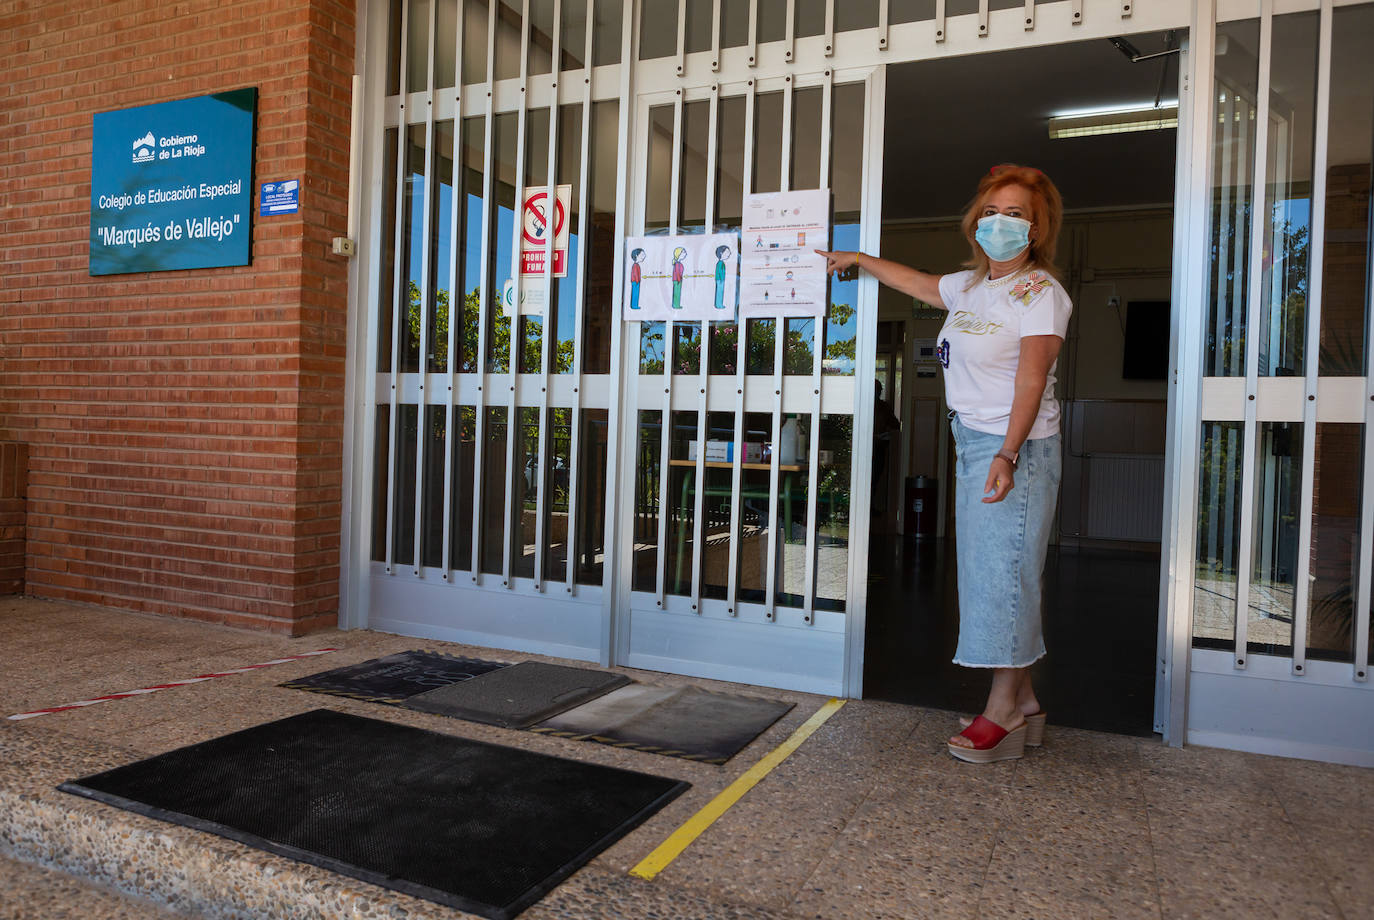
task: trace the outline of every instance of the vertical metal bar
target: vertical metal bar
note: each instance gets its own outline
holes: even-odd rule
[[[1250,257],[1247,298],[1245,387],[1246,397],[1242,455],[1242,500],[1237,564],[1238,568],[1234,667],[1244,670],[1248,661],[1248,623],[1250,590],[1253,573],[1253,555],[1258,427],[1258,375],[1259,341],[1255,310],[1262,293],[1264,222],[1268,216],[1267,189],[1267,132],[1269,105],[1273,15],[1273,0],[1261,0],[1258,89],[1250,234]]]
[[[396,447],[398,435],[398,406],[400,317],[403,310],[401,293],[404,259],[395,258],[393,292],[391,373],[388,448],[388,469],[385,568],[387,574],[394,574],[394,525],[396,513]],[[409,4],[401,3],[402,15],[399,71],[401,80],[400,108],[397,148],[395,226],[394,246],[400,251],[404,251],[405,166],[408,126],[406,115],[406,102],[409,97],[407,82],[408,52]]]
[[[978,16],[979,28],[978,33],[980,37],[986,37],[988,33],[989,15],[989,0],[979,0]]]
[[[1036,0],[1025,0],[1024,9],[1024,27],[1025,31],[1033,31],[1035,24],[1035,16]]]
[[[749,25],[748,48],[748,64],[751,68],[757,65],[758,0],[749,0]]]
[[[464,180],[462,169],[463,136],[462,91],[464,20],[462,5],[460,2],[455,22],[454,107],[451,188],[450,238],[448,275],[450,282],[446,350],[445,440],[442,557],[440,568],[442,580],[451,582],[452,525],[454,504],[453,487],[455,475],[454,460],[458,438],[456,421],[459,415],[454,399],[458,359],[455,331],[461,320],[460,305],[464,303],[458,281],[458,259]]]
[[[1082,20],[1083,4],[1083,0],[1072,0],[1072,13],[1071,17],[1073,25],[1081,24]]]
[[[704,503],[706,488],[705,448],[708,436],[707,418],[709,401],[711,322],[703,319],[698,381],[699,395],[697,436],[698,454],[695,474],[696,489],[693,524],[692,610],[701,613],[701,588],[706,548],[705,542]],[[713,84],[709,103],[706,177],[705,230],[708,235],[714,232],[719,104],[719,84]],[[737,452],[741,449],[739,444],[734,446]]]
[[[870,513],[872,439],[857,432],[853,441],[850,487],[852,495],[848,560],[849,574],[846,592],[844,689],[847,696],[862,697],[866,614],[868,598],[866,573],[868,569]],[[877,67],[866,78],[864,110],[862,193],[860,249],[870,252],[878,252],[881,232],[881,209],[886,98],[886,68]],[[855,381],[874,380],[876,347],[878,284],[872,276],[862,276],[858,284]],[[870,386],[856,386],[852,401],[852,413],[859,418],[871,418],[874,410],[874,389]]]
[[[489,294],[491,262],[490,251],[493,216],[495,208],[493,171],[495,120],[494,102],[497,10],[493,4],[488,16],[486,91],[487,101],[484,123],[483,181],[482,208],[483,212],[478,325],[478,352],[476,358],[478,383],[475,416],[473,490],[473,510],[471,578],[474,583],[480,583],[480,554],[484,541],[483,513],[484,507],[483,480],[488,400],[487,371],[488,324],[494,319],[493,310],[500,307],[492,304]]]
[[[1184,320],[1171,324],[1170,357],[1173,383],[1166,439],[1166,512],[1164,517],[1160,587],[1162,601],[1155,725],[1167,744],[1180,747],[1186,734],[1198,531],[1197,520],[1202,442],[1200,416],[1206,334],[1206,309],[1211,263],[1209,242],[1214,161],[1210,153],[1217,118],[1214,60],[1216,0],[1198,0],[1192,7],[1189,33],[1180,63],[1179,144],[1175,180],[1176,233],[1174,238],[1172,299]]]
[[[437,4],[429,3],[427,84],[426,137],[424,157],[425,169],[425,192],[423,202],[421,272],[418,370],[419,374],[416,441],[413,574],[419,575],[422,569],[423,515],[426,500],[424,468],[426,449],[426,431],[427,399],[425,385],[428,379],[429,325],[429,310],[438,308],[432,284],[432,230],[436,156],[434,140],[435,130],[434,108]]]
[[[946,0],[935,0],[935,15],[934,19],[935,35],[935,42],[940,43],[945,42],[946,24]]]
[[[514,295],[510,309],[508,366],[507,465],[505,479],[503,562],[503,585],[513,589],[512,564],[512,546],[521,528],[515,517],[514,490],[515,476],[520,475],[516,462],[518,449],[521,442],[518,384],[521,337],[520,293],[522,285],[521,247],[526,168],[526,141],[529,113],[528,100],[530,25],[529,10],[530,0],[522,0],[520,88],[515,166],[511,267]]]
[[[787,7],[786,12],[785,37],[785,61],[790,63],[794,60],[795,38],[795,8],[797,0],[786,0]]]
[[[736,398],[733,442],[736,446],[731,473],[730,530],[731,535],[728,566],[727,615],[738,616],[738,574],[742,523],[741,504],[743,437],[747,359],[747,320],[737,313],[736,328]],[[743,148],[744,156],[741,190],[742,214],[752,191],[756,89],[755,81],[750,79],[745,99],[745,128]]]
[[[887,50],[889,37],[889,0],[879,0],[878,19],[878,50],[883,51]]]
[[[1297,563],[1295,575],[1295,605],[1293,613],[1293,673],[1299,677],[1306,674],[1307,630],[1309,615],[1312,521],[1320,363],[1319,352],[1323,290],[1329,118],[1320,116],[1329,111],[1331,78],[1332,0],[1320,0],[1318,62],[1315,134],[1313,152],[1311,220],[1308,253],[1309,262],[1306,333],[1303,349],[1305,366],[1303,436]]]
[[[561,59],[561,14],[562,0],[554,0],[554,17],[551,36],[552,54],[549,130],[549,145],[546,174],[548,194],[546,198],[548,212],[546,245],[543,278],[545,303],[541,340],[541,388],[537,454],[536,539],[534,584],[537,591],[542,591],[544,583],[547,498],[549,480],[548,449],[550,437],[549,390],[554,378],[550,357],[558,302],[554,296],[554,261],[558,223],[557,169],[558,127],[560,114],[558,85]]]
[[[633,455],[638,439],[638,398],[625,391],[625,330],[629,324],[618,321],[624,290],[625,231],[631,215],[626,203],[631,179],[631,156],[621,155],[617,162],[613,291],[612,302],[617,320],[611,323],[610,401],[606,481],[604,513],[608,531],[602,582],[603,591],[601,632],[603,664],[608,665],[629,653],[629,622],[633,559],[633,524],[620,514],[620,490],[614,487],[620,480],[620,465],[628,458],[631,482],[637,474],[637,460]],[[635,0],[623,0],[617,138],[617,153],[629,152],[637,113],[634,92],[634,60],[638,51],[635,13],[639,5]],[[622,422],[630,420],[631,437],[623,438]],[[631,452],[629,457],[622,456],[622,442]],[[632,490],[628,505],[632,512],[635,499]],[[637,380],[637,375],[630,375],[631,382]]]
[[[773,381],[774,393],[771,427],[772,446],[769,474],[769,547],[765,591],[765,618],[775,622],[776,585],[780,566],[785,571],[786,542],[790,535],[779,531],[779,492],[783,390],[785,379],[785,352],[787,317],[779,314],[775,319],[775,347]],[[790,75],[784,79],[783,114],[780,150],[780,191],[790,191],[790,165],[793,141],[792,131],[794,87]]]
[[[825,0],[825,36],[824,57],[832,57],[834,53],[834,21],[835,4],[836,0]]]
[[[1371,622],[1371,571],[1374,567],[1374,496],[1374,349],[1368,349],[1364,407],[1360,538],[1358,542],[1360,557],[1355,609],[1354,680],[1367,683],[1369,677],[1369,653]],[[1366,283],[1368,300],[1366,316],[1374,316],[1374,263],[1366,268]]]
[[[680,77],[684,75],[685,71],[686,20],[687,0],[678,0],[677,23],[677,57],[676,74]]]
[[[721,11],[722,0],[713,0],[712,7],[712,23],[711,27],[712,43],[711,50],[712,64],[712,72],[719,72],[719,66],[721,49],[720,45]]]
[[[1122,0],[1121,7],[1121,14],[1122,18],[1127,18],[1131,17],[1133,4],[1132,0]]]
[[[584,57],[584,95],[582,113],[578,195],[578,234],[580,263],[575,284],[575,311],[573,337],[573,376],[574,382],[570,411],[570,428],[566,572],[565,580],[567,593],[574,594],[577,581],[578,521],[580,496],[581,462],[580,448],[582,424],[580,391],[583,384],[583,358],[581,344],[583,337],[585,283],[590,257],[587,233],[589,200],[589,162],[592,110],[592,92],[590,77],[592,69],[594,0],[586,0],[586,23]],[[618,306],[612,306],[613,311],[618,311]]]
[[[804,594],[804,623],[815,624],[815,589],[818,565],[817,550],[819,479],[819,449],[822,408],[823,371],[826,310],[815,319],[813,340],[812,405],[808,445],[807,476],[807,521]],[[819,182],[822,188],[830,188],[830,154],[833,130],[832,119],[833,72],[826,69],[822,86],[822,103],[820,141],[820,162]],[[828,304],[829,280],[826,286]]]
[[[656,584],[657,603],[660,608],[664,606],[668,545],[667,532],[668,520],[673,507],[670,503],[670,492],[673,368],[676,340],[676,322],[670,319],[664,323],[663,410],[660,438],[660,466],[659,537]],[[678,232],[683,111],[682,89],[678,89],[675,94],[670,189],[670,209],[669,234],[674,235]]]

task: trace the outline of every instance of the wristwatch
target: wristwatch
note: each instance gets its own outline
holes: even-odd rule
[[[1000,457],[1008,461],[1014,471],[1018,469],[1019,461],[1019,452],[1012,452],[1002,448],[997,451],[995,456]]]

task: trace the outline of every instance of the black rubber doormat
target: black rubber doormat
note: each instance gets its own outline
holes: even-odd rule
[[[497,920],[513,917],[688,788],[685,782],[563,759],[326,710],[313,710],[61,785],[59,789],[151,817],[208,832],[384,887]]]
[[[507,667],[507,663],[455,656],[422,650],[411,650],[319,673],[283,683],[282,687],[323,693],[367,701],[397,705],[416,694],[468,680],[479,675]]]
[[[668,688],[633,684],[536,725],[533,730],[581,740],[590,740],[643,751],[716,764],[724,764],[791,709],[795,704],[758,698],[709,692],[693,687]]]
[[[630,683],[630,678],[608,671],[552,665],[541,662],[527,661],[480,675],[468,681],[439,688],[407,699],[403,705],[411,709],[511,728],[527,728],[537,723]]]

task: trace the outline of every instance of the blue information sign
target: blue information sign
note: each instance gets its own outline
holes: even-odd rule
[[[98,114],[93,118],[93,142],[89,272],[93,275],[244,265],[250,263],[253,146],[257,88],[247,88],[217,94]]]
[[[296,213],[299,207],[299,179],[271,182],[264,182],[261,187],[260,208],[260,216],[269,216]]]

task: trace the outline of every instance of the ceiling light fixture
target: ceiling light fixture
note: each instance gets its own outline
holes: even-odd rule
[[[1050,117],[1048,125],[1049,137],[1054,139],[1159,130],[1177,128],[1178,122],[1178,103],[1174,102],[1155,106],[1151,105],[1093,111],[1070,112]]]

